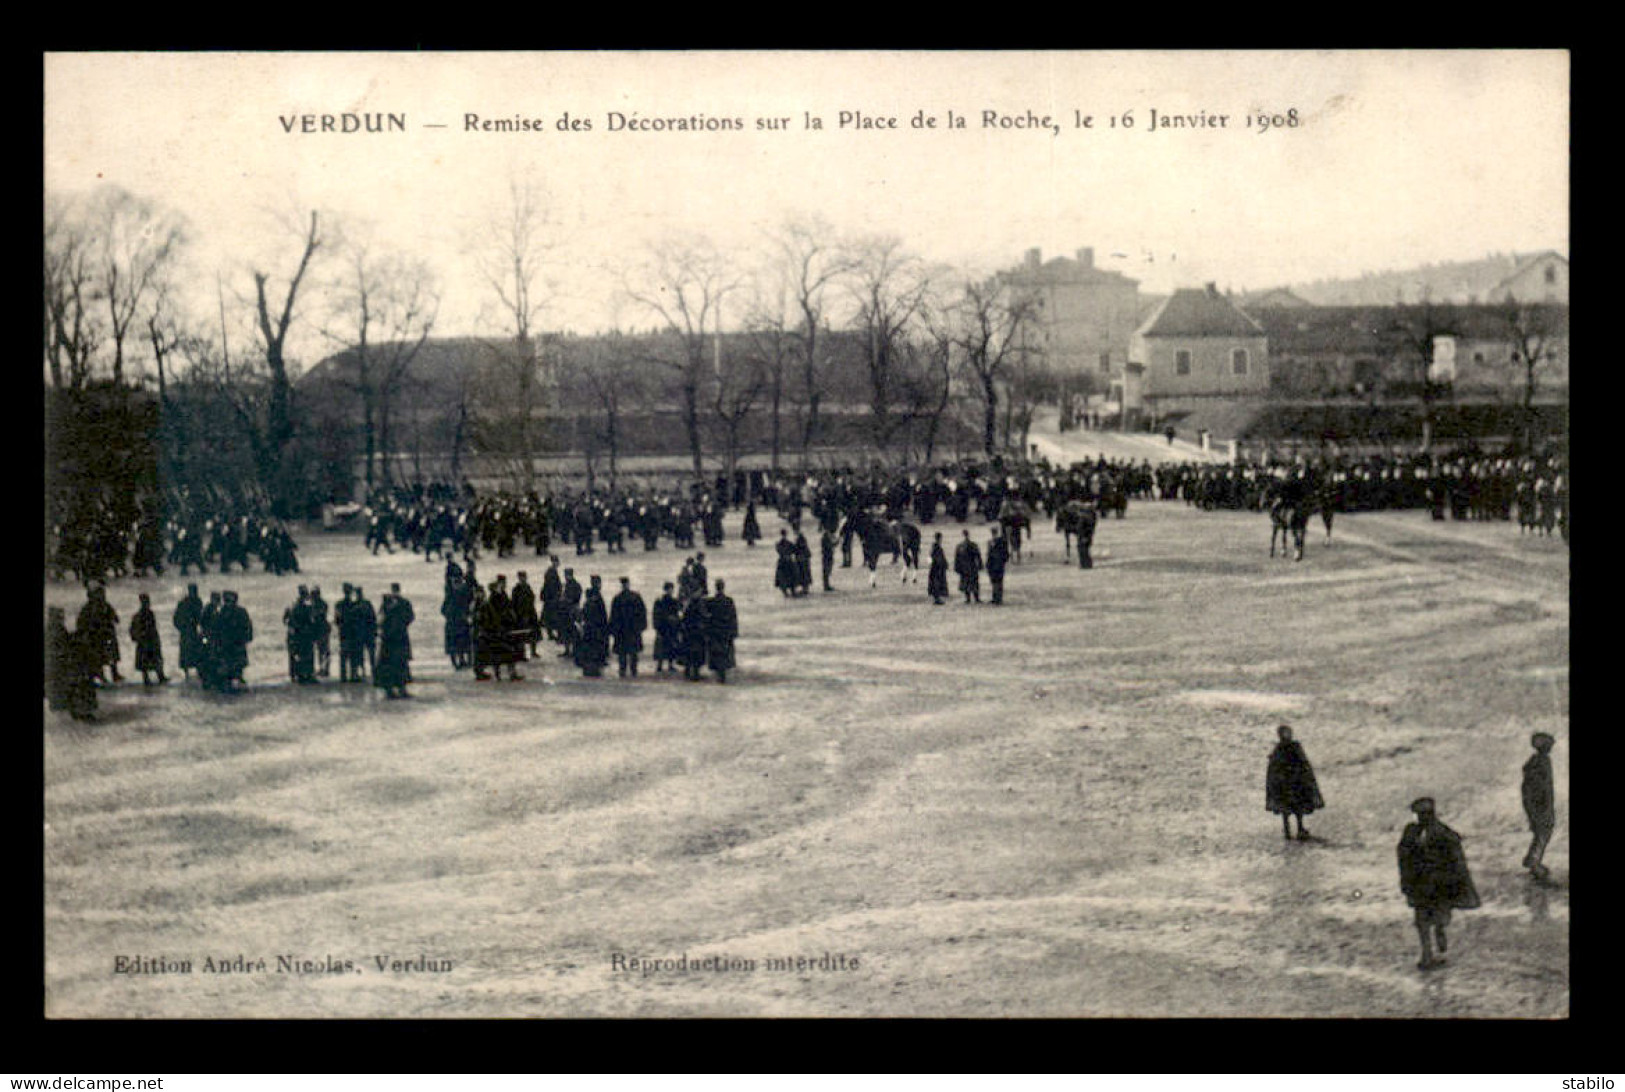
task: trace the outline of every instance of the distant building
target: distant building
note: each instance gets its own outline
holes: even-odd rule
[[[1440,304],[1486,304],[1507,302],[1568,304],[1569,298],[1569,261],[1560,254],[1551,250],[1523,254],[1498,254],[1471,261],[1438,263],[1409,269],[1369,274],[1358,278],[1319,281],[1293,286],[1290,292],[1316,306],[1380,306],[1429,302]],[[1253,301],[1255,307],[1274,306],[1264,301]]]
[[[1180,289],[1161,303],[1142,324],[1132,339],[1131,357],[1134,363],[1145,365],[1138,398],[1132,389],[1123,390],[1125,410],[1139,409],[1141,400],[1162,402],[1169,398],[1221,396],[1234,397],[1267,393],[1270,383],[1267,334],[1263,327],[1210,284],[1202,289]]]
[[[1038,320],[1025,334],[1044,354],[1047,365],[1063,378],[1091,375],[1103,390],[1129,358],[1130,342],[1138,323],[1140,304],[1138,282],[1121,274],[1095,267],[1093,248],[1079,248],[1075,258],[1057,257],[1044,262],[1039,248],[1028,249],[1021,265],[998,273],[997,282],[1010,293],[1031,299],[1037,304]]]
[[[1395,306],[1258,308],[1250,312],[1267,331],[1273,387],[1282,394],[1317,395],[1345,393],[1355,388],[1373,390],[1388,381],[1410,379],[1416,351],[1404,328],[1425,321],[1434,331],[1432,380],[1450,383],[1457,395],[1508,398],[1521,394],[1528,378],[1523,353],[1538,351],[1535,375],[1539,389],[1551,394],[1568,387],[1568,308],[1560,304],[1528,304],[1512,307],[1504,303],[1465,305]],[[1531,336],[1523,340],[1514,336],[1513,317]]]

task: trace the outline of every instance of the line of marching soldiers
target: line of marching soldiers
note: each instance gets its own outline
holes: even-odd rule
[[[447,563],[442,614],[445,620],[445,650],[455,670],[473,669],[476,680],[507,679],[521,680],[517,665],[542,656],[539,647],[544,639],[560,647],[559,657],[571,660],[586,677],[601,677],[612,656],[617,657],[620,677],[636,677],[651,614],[642,596],[622,576],[620,592],[607,605],[600,575],[592,574],[585,589],[570,568],[560,568],[558,556],[551,556],[538,593],[522,570],[510,590],[505,573],[482,587],[472,561],[466,571],[453,560]],[[719,578],[712,596],[703,552],[687,560],[675,584],[668,581],[652,612],[656,674],[674,672],[680,663],[689,679],[697,680],[708,666],[722,683],[735,664],[734,650],[738,632],[737,608]]]
[[[252,557],[259,560],[268,573],[298,572],[297,544],[282,521],[268,514],[268,505],[260,499],[195,498],[182,488],[165,496],[138,490],[126,496],[96,496],[58,497],[53,504],[54,516],[47,543],[47,566],[56,580],[70,573],[87,585],[126,575],[162,574],[168,566],[178,567],[184,577],[194,566],[200,574],[217,564],[221,573],[229,572],[234,564],[247,571]]]

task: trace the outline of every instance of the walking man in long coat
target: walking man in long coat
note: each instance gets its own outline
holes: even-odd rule
[[[619,662],[620,677],[637,676],[638,657],[643,647],[643,632],[648,626],[648,612],[642,596],[631,589],[629,578],[621,577],[622,588],[611,604],[609,623],[614,652]]]
[[[1437,818],[1434,799],[1424,797],[1413,802],[1411,807],[1418,819],[1406,827],[1397,849],[1401,891],[1415,913],[1415,923],[1421,946],[1419,969],[1427,970],[1443,962],[1448,945],[1445,929],[1450,924],[1452,910],[1478,908],[1480,901],[1469,872],[1460,836]],[[1432,945],[1436,936],[1437,956]]]
[[[1301,745],[1294,739],[1291,727],[1283,724],[1278,727],[1278,743],[1270,755],[1266,775],[1266,809],[1281,816],[1284,838],[1291,840],[1290,818],[1296,815],[1298,840],[1308,840],[1309,836],[1303,826],[1303,816],[1324,807],[1313,770]]]
[[[1550,753],[1555,743],[1554,737],[1546,733],[1537,733],[1530,739],[1535,752],[1523,765],[1522,788],[1523,804],[1533,835],[1529,850],[1522,863],[1538,880],[1547,880],[1550,874],[1542,862],[1544,853],[1555,828],[1555,789]]]
[[[685,601],[679,631],[679,639],[685,676],[690,681],[699,681],[707,659],[706,645],[707,637],[706,617],[708,600],[697,595]]]
[[[378,620],[380,637],[374,684],[385,690],[387,698],[408,698],[406,687],[409,680],[410,643],[408,630],[416,616],[410,602],[400,595],[399,584],[392,584],[391,592],[383,598]]]

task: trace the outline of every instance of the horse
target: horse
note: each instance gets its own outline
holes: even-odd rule
[[[1026,505],[1016,498],[1006,497],[997,517],[1011,550],[1013,560],[1017,563],[1021,562],[1023,536],[1031,533],[1031,520]]]
[[[1305,500],[1300,500],[1284,492],[1275,497],[1268,507],[1271,524],[1270,558],[1274,558],[1277,537],[1281,543],[1281,555],[1284,560],[1287,555],[1287,540],[1290,533],[1294,551],[1294,560],[1301,561],[1303,557],[1305,535],[1313,504]]]
[[[1065,547],[1063,563],[1070,561],[1072,549],[1072,537],[1077,536],[1079,540],[1078,548],[1080,567],[1092,567],[1092,560],[1089,556],[1089,551],[1098,522],[1098,515],[1087,501],[1073,500],[1065,503],[1056,512],[1056,530],[1063,532]]]
[[[919,529],[903,519],[889,523],[864,509],[853,512],[852,519],[854,531],[861,541],[865,568],[869,570],[871,587],[876,586],[878,561],[882,553],[891,552],[893,565],[900,560],[904,563],[902,582],[918,581],[921,540]]]

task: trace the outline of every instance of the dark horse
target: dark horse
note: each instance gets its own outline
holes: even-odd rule
[[[1011,550],[1013,560],[1017,563],[1021,562],[1023,537],[1031,534],[1031,519],[1026,506],[1019,498],[1007,496],[1002,504],[998,515],[998,519]]]
[[[1056,528],[1063,533],[1065,545],[1064,563],[1071,558],[1073,536],[1077,536],[1080,567],[1093,567],[1090,552],[1099,517],[1089,501],[1071,500],[1062,505],[1056,512]]]
[[[1302,481],[1286,481],[1272,487],[1266,497],[1267,508],[1271,522],[1270,558],[1276,557],[1276,543],[1279,538],[1283,560],[1287,555],[1288,538],[1290,534],[1294,560],[1301,561],[1303,557],[1305,534],[1311,516],[1319,506],[1314,495]]]
[[[854,531],[861,541],[865,568],[869,570],[871,587],[876,586],[878,558],[884,553],[891,552],[893,565],[900,560],[904,563],[903,581],[917,580],[920,560],[921,536],[919,529],[911,523],[901,520],[889,523],[866,509],[858,509],[851,517]]]

